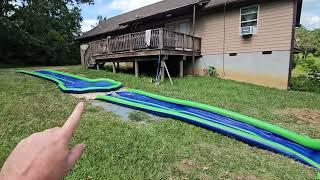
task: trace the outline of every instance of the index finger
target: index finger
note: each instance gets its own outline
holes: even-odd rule
[[[85,103],[81,102],[75,108],[73,112],[65,123],[62,128],[63,132],[67,139],[68,140],[72,137],[74,132],[78,126],[80,122],[80,118],[82,113],[84,109],[84,104]]]

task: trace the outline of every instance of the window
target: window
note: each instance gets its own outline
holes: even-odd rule
[[[183,20],[185,21],[180,21],[172,23],[166,24],[166,26],[165,27],[170,30],[186,34],[190,34],[190,22],[187,20]]]
[[[257,26],[258,22],[258,14],[259,6],[257,5],[253,5],[255,6],[252,6],[241,8],[240,12],[241,14],[241,27],[252,26]]]
[[[190,34],[190,24],[188,22],[184,22],[179,24],[179,28],[178,32],[186,34]]]

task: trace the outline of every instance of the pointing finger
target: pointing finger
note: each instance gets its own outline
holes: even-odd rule
[[[74,132],[78,126],[79,124],[81,115],[84,109],[84,104],[85,103],[81,102],[76,107],[73,112],[65,123],[62,128],[63,132],[67,139],[68,140],[72,137]]]

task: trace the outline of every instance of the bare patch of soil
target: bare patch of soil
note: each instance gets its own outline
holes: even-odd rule
[[[93,93],[79,94],[69,94],[77,98],[87,100],[94,100],[97,95],[106,95],[104,94],[120,91],[125,91],[128,89],[126,88],[122,88],[116,91],[106,92]]]
[[[55,70],[60,71],[70,72],[67,68],[61,67],[50,67],[50,68]]]
[[[88,100],[94,100],[97,95],[104,95],[107,93],[87,93],[85,94],[70,94],[73,96],[80,99],[86,100],[90,101]]]
[[[293,108],[289,108],[284,110],[278,111],[279,114],[287,114],[292,115],[296,118],[302,121],[306,122],[320,125],[320,110],[304,109]]]
[[[248,176],[244,177],[242,176],[238,176],[237,178],[236,176],[234,180],[258,180],[258,178],[254,176]]]
[[[191,160],[185,159],[187,160],[183,160],[179,163],[178,168],[181,171],[185,173],[189,173],[193,171],[194,170],[201,169],[206,170],[210,168],[201,163]]]
[[[206,174],[201,174],[199,178],[201,180],[211,180],[214,179]]]
[[[86,75],[84,74],[76,74],[77,76],[86,77]]]

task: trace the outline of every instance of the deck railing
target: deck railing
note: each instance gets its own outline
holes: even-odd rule
[[[123,52],[127,52],[139,50],[150,49],[161,49],[176,50],[189,51],[193,51],[193,47],[196,52],[201,52],[201,38],[195,37],[189,35],[168,30],[169,29],[160,28],[158,29],[152,29],[148,33],[145,31],[116,36],[111,37],[97,41],[90,42],[89,46],[91,54],[111,54]],[[146,36],[150,36],[150,38],[146,38]]]

